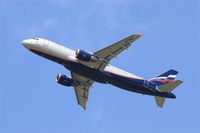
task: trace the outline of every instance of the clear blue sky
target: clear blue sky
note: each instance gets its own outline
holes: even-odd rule
[[[1,62],[0,77],[0,133],[7,133],[94,133],[131,133],[135,132],[140,133],[175,133],[179,132],[184,133],[200,133],[200,106],[199,101],[200,87],[199,83],[200,67],[199,59],[200,41],[200,0],[83,0],[45,0],[41,1],[33,0],[0,0],[0,58]],[[133,46],[111,62],[111,64],[145,78],[150,78],[158,75],[172,68],[180,72],[177,78],[185,82],[173,92],[178,96],[176,100],[167,100],[163,109],[158,108],[155,103],[154,98],[149,96],[128,92],[112,86],[95,83],[90,92],[89,100],[86,111],[77,105],[74,90],[71,88],[66,88],[55,83],[55,78],[57,73],[70,74],[65,68],[31,53],[24,48],[21,43],[22,39],[37,37],[46,38],[61,44],[74,50],[80,48],[88,51],[93,52],[134,33],[143,33],[145,36],[135,42]]]

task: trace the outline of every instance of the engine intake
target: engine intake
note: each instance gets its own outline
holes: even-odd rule
[[[73,80],[65,75],[59,74],[58,74],[56,78],[56,82],[62,85],[70,87],[68,86],[72,86]]]
[[[91,61],[95,62],[93,61],[98,61],[98,58],[91,54],[84,51],[80,49],[79,49],[77,50],[76,51],[76,58],[81,60],[83,61],[87,61],[87,62]]]

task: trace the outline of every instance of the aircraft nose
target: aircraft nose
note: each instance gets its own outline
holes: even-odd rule
[[[27,40],[23,40],[22,43],[24,46],[24,47],[28,48],[31,43],[30,44],[30,40],[26,39]]]

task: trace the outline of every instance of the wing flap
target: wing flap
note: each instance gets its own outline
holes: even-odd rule
[[[83,96],[82,91],[80,88],[76,87],[75,86],[75,91],[78,104],[84,108],[85,110],[86,108],[86,106],[87,98]]]

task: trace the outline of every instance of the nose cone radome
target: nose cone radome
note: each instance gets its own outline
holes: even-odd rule
[[[30,45],[31,45],[31,41],[28,39],[24,40],[23,39],[22,43],[24,46],[25,47],[29,49]]]

